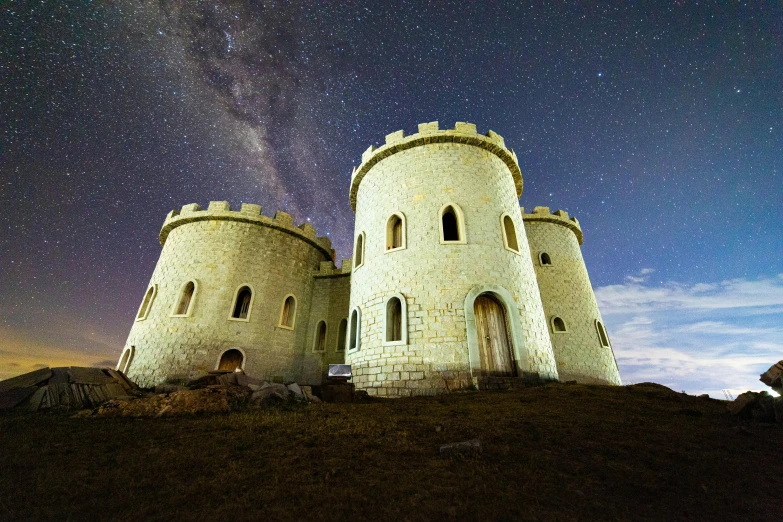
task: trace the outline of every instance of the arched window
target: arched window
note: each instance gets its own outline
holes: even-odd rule
[[[608,347],[610,346],[607,334],[605,330],[604,326],[601,321],[597,320],[595,322],[597,333],[598,333],[599,341],[602,347]]]
[[[566,332],[566,326],[564,320],[561,318],[556,316],[552,318],[552,332],[559,333]]]
[[[235,371],[238,369],[243,369],[245,357],[243,353],[238,349],[230,349],[222,353],[216,369],[219,371]]]
[[[402,213],[396,213],[391,215],[387,221],[386,234],[386,251],[402,249],[406,248],[406,241],[405,218]]]
[[[387,300],[385,309],[386,313],[384,328],[384,344],[407,344],[407,309],[405,297],[401,294],[395,294]]]
[[[350,316],[349,337],[348,350],[355,350],[359,349],[360,345],[360,309],[358,308],[354,308]]]
[[[357,237],[355,246],[354,261],[354,269],[362,266],[364,259],[364,245],[365,233],[361,232]]]
[[[517,237],[514,223],[512,219],[508,214],[504,213],[501,217],[501,227],[503,238],[505,248],[516,253],[519,252]]]
[[[439,216],[440,239],[442,244],[466,244],[465,236],[464,219],[462,211],[459,206],[453,203],[450,203],[443,206],[440,211]]]
[[[325,351],[326,341],[326,335],[327,329],[325,321],[321,321],[316,325],[316,330],[313,350],[316,351],[321,352]]]
[[[279,326],[288,329],[293,329],[295,323],[296,309],[296,298],[292,295],[288,295],[285,299],[282,307]]]
[[[146,319],[151,309],[155,297],[156,295],[157,287],[158,286],[154,284],[150,286],[145,294],[144,298],[137,314],[136,320],[142,320]]]
[[[242,285],[236,291],[230,319],[249,321],[253,298],[253,291],[249,285]]]
[[[552,266],[552,264],[551,257],[545,252],[541,252],[539,255],[540,265],[543,266]]]
[[[336,351],[341,352],[339,351],[344,351],[345,347],[347,327],[347,319],[342,319],[339,324],[338,331],[338,337]]]
[[[190,316],[196,286],[194,281],[189,281],[184,284],[181,290],[179,299],[172,314],[174,316]]]
[[[126,349],[123,352],[119,362],[115,370],[126,373],[130,367],[132,361],[135,354],[135,346],[131,346]]]

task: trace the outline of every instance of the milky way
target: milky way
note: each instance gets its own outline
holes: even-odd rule
[[[781,220],[783,145],[783,8],[773,5],[696,6],[691,3],[592,7],[482,3],[406,2],[337,4],[329,2],[232,2],[220,3],[122,1],[98,4],[7,2],[0,13],[0,205],[0,337],[0,351],[42,353],[51,348],[108,358],[118,354],[160,250],[156,234],[167,212],[186,203],[219,200],[260,203],[268,216],[282,208],[331,238],[340,258],[350,256],[353,217],[346,197],[350,174],[365,149],[399,128],[414,133],[417,123],[438,120],[444,128],[465,120],[500,133],[518,154],[525,182],[521,205],[561,207],[580,218],[585,230],[584,254],[595,287],[629,283],[645,269],[645,282],[691,285],[737,279],[773,278],[783,271]]]

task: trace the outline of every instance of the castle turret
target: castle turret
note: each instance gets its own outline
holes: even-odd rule
[[[551,213],[548,207],[535,207],[532,214],[522,214],[549,328],[558,371],[561,381],[574,380],[585,383],[621,384],[619,372],[608,335],[602,320],[580,249],[583,239],[582,231],[578,221],[561,210]]]
[[[518,201],[522,191],[522,177],[514,152],[506,148],[502,137],[491,131],[479,135],[474,124],[457,123],[454,129],[440,130],[435,122],[419,125],[419,133],[406,137],[401,130],[387,136],[383,147],[369,147],[351,178],[350,201],[356,215],[346,361],[352,365],[355,385],[377,395],[429,394],[444,389],[468,385],[477,376],[537,374],[544,379],[557,379],[557,372]]]
[[[272,218],[261,216],[261,206],[243,203],[240,211],[232,211],[227,202],[212,202],[205,211],[196,204],[185,205],[180,212],[172,211],[167,217],[160,233],[162,251],[120,359],[119,367],[141,386],[152,386],[169,379],[190,379],[216,369],[231,370],[240,368],[257,377],[320,383],[325,345],[336,345],[336,341],[311,342],[316,326],[309,324],[315,270],[332,267],[333,251],[327,238],[317,238],[315,229],[307,223],[297,227],[289,214],[280,211]],[[338,327],[335,323],[329,335],[336,339]]]

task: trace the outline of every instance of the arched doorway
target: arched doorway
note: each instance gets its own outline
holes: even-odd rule
[[[509,376],[516,376],[516,364],[514,360],[511,338],[507,323],[505,306],[490,293],[483,293],[475,298],[474,307],[475,321],[478,344],[481,372],[488,375]]]
[[[230,349],[223,353],[219,362],[217,370],[222,371],[234,371],[239,368],[242,368],[244,357],[243,353],[239,350],[235,349]]]

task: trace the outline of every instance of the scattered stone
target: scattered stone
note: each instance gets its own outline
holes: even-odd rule
[[[180,391],[183,391],[188,389],[186,386],[174,384],[162,384],[155,386],[154,390],[156,394],[168,394]]]
[[[292,383],[287,386],[287,388],[293,396],[297,399],[301,400],[305,400],[306,399],[300,387],[297,383]]]
[[[482,453],[483,449],[479,439],[474,439],[466,441],[442,445],[440,447],[439,452],[442,457],[452,457],[456,456],[463,457],[474,456]]]
[[[52,370],[47,367],[41,369],[1,381],[0,382],[0,394],[16,389],[36,386],[40,383],[47,380],[52,377]]]
[[[760,375],[760,381],[769,386],[778,393],[783,396],[783,360],[770,367],[765,373]]]

